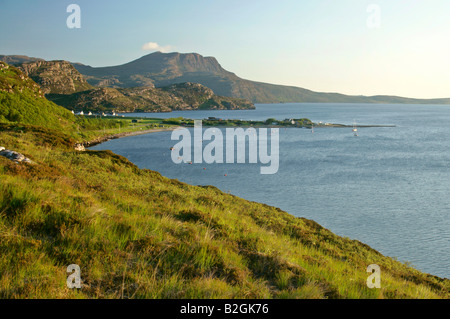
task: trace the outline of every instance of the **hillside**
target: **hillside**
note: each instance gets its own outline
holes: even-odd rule
[[[0,61],[4,62],[12,66],[16,66],[25,63],[39,61],[45,61],[44,59],[26,56],[24,55],[0,55]]]
[[[143,127],[127,127],[130,121],[120,121],[116,119],[99,119],[74,116],[71,112],[60,106],[46,99],[41,89],[41,87],[28,77],[19,69],[0,61],[0,124],[3,123],[11,127],[15,127],[19,133],[27,129],[24,127],[18,128],[18,125],[26,124],[39,127],[38,132],[46,132],[46,140],[51,139],[52,134],[56,132],[64,131],[67,136],[76,139],[77,142],[81,142],[86,138],[95,139],[107,134],[114,133],[118,128],[121,132],[139,130]],[[57,143],[57,137],[55,137],[55,143]]]
[[[16,164],[0,156],[0,209],[3,213],[0,218],[0,298],[324,298],[449,298],[449,281],[421,273],[380,253],[357,241],[339,237],[310,220],[294,217],[278,209],[225,194],[213,187],[192,186],[165,178],[153,171],[139,169],[124,158],[107,151],[74,152],[68,144],[53,145],[39,133],[29,129],[20,137],[8,128],[1,127],[0,144],[26,153],[37,165]],[[72,291],[65,286],[67,276],[66,267],[71,264],[79,264],[84,288]],[[370,289],[366,287],[366,267],[373,263],[380,265],[382,272],[382,289]]]
[[[68,94],[88,90],[93,88],[77,70],[67,61],[36,61],[34,62],[22,63],[17,67],[21,70],[41,87],[44,94]]]
[[[185,82],[171,85],[166,87],[162,87],[161,90],[174,96],[183,101],[187,105],[180,109],[193,109],[191,110],[200,109],[226,109],[230,110],[237,109],[255,109],[254,105],[250,101],[243,99],[233,98],[216,95],[211,89],[200,84],[196,83]]]
[[[88,82],[94,85],[114,87],[129,87],[145,85],[152,85],[159,87],[170,85],[175,83],[190,82],[199,83],[211,89],[218,95],[246,99],[256,103],[318,102],[323,103],[404,103],[415,104],[419,103],[438,104],[450,104],[450,99],[414,99],[391,96],[351,96],[335,93],[321,93],[297,87],[277,85],[246,80],[239,77],[235,74],[224,69],[214,57],[204,57],[196,53],[183,54],[179,53],[166,53],[156,52],[122,65],[106,67],[92,67],[77,63],[73,65],[86,77]]]
[[[254,105],[248,100],[215,95],[211,89],[196,83],[180,83],[159,89],[154,87],[151,83],[146,83],[147,86],[124,88],[94,87],[88,83],[82,74],[66,61],[47,61],[21,56],[3,56],[4,60],[14,62],[17,68],[39,85],[46,98],[70,110],[89,112],[169,112],[173,110],[222,109],[253,109]]]
[[[215,95],[212,90],[199,84],[193,83],[181,83],[161,88],[145,87],[123,88],[96,88],[86,91],[69,94],[48,94],[47,98],[52,101],[71,110],[89,112],[87,111],[100,112],[106,111],[125,112],[170,112],[174,110],[219,109],[255,109],[253,103],[243,99],[224,97]]]
[[[0,126],[0,146],[19,152],[32,160],[33,164],[16,163],[0,155],[0,298],[450,298],[450,281],[423,273],[381,254],[361,242],[338,236],[311,220],[295,217],[276,208],[242,199],[210,186],[193,186],[166,178],[151,170],[140,169],[126,159],[109,151],[74,151],[76,128],[69,126],[52,129],[44,127],[62,122],[62,116],[67,114],[69,123],[72,115],[61,107],[49,102],[42,104],[42,94],[36,84],[15,68],[1,64],[0,79],[2,94],[12,94],[17,101],[33,101],[48,110],[45,118],[33,117],[33,103],[25,103],[18,113],[24,116],[16,121],[5,120]],[[381,289],[369,289],[366,285],[366,266],[376,263],[382,268]],[[66,287],[67,267],[72,263],[81,267],[82,289],[70,289]],[[6,109],[1,101],[0,110]]]
[[[74,121],[74,116],[68,111],[47,100],[39,85],[38,85],[17,68],[10,66],[4,62],[0,62],[0,122],[17,122],[29,124],[40,125],[56,129],[61,129],[70,127]]]

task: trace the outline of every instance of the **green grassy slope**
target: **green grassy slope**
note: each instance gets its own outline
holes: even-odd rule
[[[61,129],[68,128],[74,123],[74,117],[71,112],[52,103],[45,99],[43,93],[38,85],[16,68],[0,62],[0,123],[13,122],[17,122],[44,126],[56,129]]]
[[[159,173],[148,170],[141,170],[124,158],[107,151],[74,152],[68,137],[33,128],[24,128],[20,134],[11,127],[1,126],[0,144],[23,153],[37,163],[36,165],[16,164],[0,156],[0,298],[54,297],[59,298],[208,298],[212,297],[229,298],[449,298],[449,281],[422,273],[383,255],[358,241],[339,237],[310,220],[294,217],[278,209],[225,194],[213,187],[196,187],[162,177]],[[78,291],[65,288],[66,267],[72,263],[80,266],[84,287]],[[366,288],[366,266],[374,263],[381,267],[381,289]]]

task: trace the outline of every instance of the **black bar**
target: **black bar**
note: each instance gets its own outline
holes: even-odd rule
[[[444,312],[450,304],[449,300],[302,300],[231,300],[227,299],[213,300],[123,300],[46,300],[0,300],[0,308],[2,312],[10,310],[15,316],[22,315],[35,315],[39,313],[61,318],[67,315],[74,315],[82,319],[87,314],[91,317],[95,317],[97,312],[100,317],[123,315],[125,319],[130,319],[135,316],[141,318],[161,318],[165,319],[178,318],[284,318],[290,319],[356,314],[359,318],[377,314],[384,316],[392,310],[398,311],[403,315],[416,314],[423,309],[432,309],[435,314],[441,307]]]

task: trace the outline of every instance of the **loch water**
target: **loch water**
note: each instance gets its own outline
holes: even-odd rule
[[[316,127],[313,131],[303,128],[279,128],[279,171],[269,176],[260,174],[261,164],[176,164],[172,162],[170,148],[178,142],[170,139],[172,132],[162,132],[123,138],[109,141],[91,148],[95,150],[110,150],[127,158],[141,168],[156,170],[165,176],[195,185],[213,185],[224,191],[252,201],[261,202],[278,207],[293,215],[314,220],[334,233],[364,242],[383,254],[411,264],[419,270],[450,279],[450,106],[442,105],[354,104],[312,104],[302,103],[257,105],[255,110],[217,111],[182,111],[167,113],[126,114],[126,116],[156,117],[160,118],[183,117],[194,119],[216,118],[253,120],[303,118],[308,118],[315,122],[347,124],[351,126],[355,120],[358,125],[395,125],[395,127],[360,127],[358,137],[353,136],[352,128],[328,128]]]

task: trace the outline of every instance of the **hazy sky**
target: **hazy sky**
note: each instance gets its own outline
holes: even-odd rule
[[[139,0],[115,1],[91,0],[0,0],[0,54],[19,54],[51,59],[63,59],[95,66],[117,65],[133,60],[156,50],[199,53],[203,55],[216,57],[223,67],[243,78],[258,81],[302,87],[317,91],[362,95],[388,94],[420,98],[450,97],[450,0],[270,0]],[[78,4],[81,9],[81,28],[69,29],[66,24],[68,4]]]

